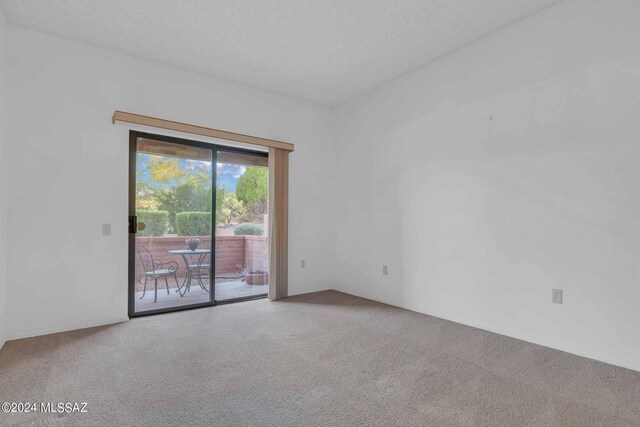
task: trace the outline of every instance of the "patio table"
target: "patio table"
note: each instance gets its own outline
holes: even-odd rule
[[[181,250],[169,250],[168,253],[181,256],[185,264],[187,273],[185,279],[177,291],[178,291],[182,297],[190,288],[192,279],[196,272],[196,277],[201,288],[207,292],[210,292],[202,282],[199,268],[205,255],[212,253],[210,249],[194,249],[196,250],[185,249]]]

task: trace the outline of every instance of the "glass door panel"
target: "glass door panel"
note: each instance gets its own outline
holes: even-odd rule
[[[218,148],[216,155],[217,166],[216,171],[216,218],[215,297],[216,301],[225,301],[263,296],[268,293],[268,199],[268,158],[266,153],[248,152],[232,149]]]
[[[130,218],[130,227],[135,229],[134,248],[130,256],[135,257],[133,295],[134,315],[151,311],[172,309],[179,307],[210,304],[211,300],[211,265],[213,170],[213,148],[173,143],[149,137],[137,137],[135,143],[135,217]]]

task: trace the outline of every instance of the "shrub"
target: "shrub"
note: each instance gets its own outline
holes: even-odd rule
[[[209,236],[211,233],[211,224],[212,218],[210,212],[182,212],[176,214],[176,231],[179,236]]]
[[[161,236],[167,233],[169,212],[165,211],[143,210],[137,210],[136,213],[138,223],[144,222],[145,226],[144,230],[140,230],[137,232],[138,236],[144,237],[149,236]]]
[[[264,228],[262,224],[250,223],[244,223],[237,225],[234,229],[234,235],[252,235],[261,236],[264,232]]]

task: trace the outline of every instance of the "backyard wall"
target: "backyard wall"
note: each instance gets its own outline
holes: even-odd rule
[[[15,26],[9,24],[9,95],[12,107],[9,118],[8,173],[19,180],[19,185],[10,186],[8,217],[11,225],[8,237],[12,250],[9,256],[9,339],[127,320],[127,267],[128,125],[111,123],[111,116],[116,109],[291,142],[297,147],[291,155],[290,216],[290,294],[326,289],[331,254],[326,249],[329,245],[331,220],[320,207],[330,205],[330,182],[316,177],[326,176],[332,148],[330,109],[266,92]],[[112,236],[101,235],[103,222],[112,224]],[[298,267],[300,257],[308,260],[305,270]]]
[[[245,256],[247,268],[253,271],[268,271],[269,264],[268,263],[268,240],[266,236],[245,236]]]
[[[619,365],[640,370],[640,150],[640,1],[569,0],[506,28],[336,109],[335,199],[330,206],[340,206],[335,245],[337,259],[334,282],[340,290]],[[564,305],[551,304],[551,288],[564,289]],[[389,265],[389,276],[381,275],[383,263]]]
[[[7,272],[6,268],[7,262],[7,224],[6,220],[7,214],[7,164],[5,151],[7,127],[5,117],[5,113],[7,98],[6,72],[7,50],[6,40],[7,38],[6,27],[7,25],[2,11],[0,8],[0,349],[4,344],[7,331],[7,318],[6,314],[7,306]]]

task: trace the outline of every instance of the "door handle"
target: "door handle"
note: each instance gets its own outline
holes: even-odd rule
[[[129,216],[129,233],[134,234],[138,233],[137,232],[137,216],[133,215],[131,216]]]

